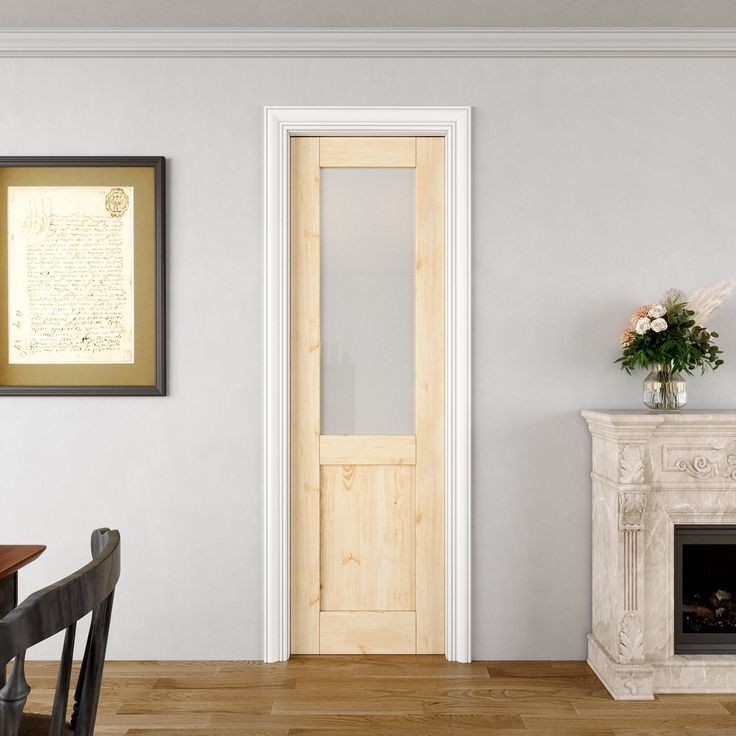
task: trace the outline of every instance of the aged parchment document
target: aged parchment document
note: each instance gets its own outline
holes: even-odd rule
[[[10,186],[8,190],[8,307],[9,363],[38,364],[67,363],[130,363],[134,362],[133,277],[133,187],[59,186]]]

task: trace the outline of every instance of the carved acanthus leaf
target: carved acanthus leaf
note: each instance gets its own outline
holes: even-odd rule
[[[643,516],[645,505],[645,494],[641,492],[619,492],[619,527],[620,531],[642,531]]]
[[[643,629],[640,617],[636,612],[627,612],[622,618],[621,622],[619,642],[619,654],[622,662],[631,662],[643,660]]]
[[[620,482],[623,484],[644,484],[644,466],[641,446],[634,444],[628,444],[623,449],[620,456]]]

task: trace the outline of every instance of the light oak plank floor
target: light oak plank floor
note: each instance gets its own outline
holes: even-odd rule
[[[662,695],[652,702],[614,702],[584,662],[477,662],[467,665],[448,663],[440,656],[301,656],[286,663],[267,665],[257,662],[107,662],[96,733],[111,736],[231,736],[242,735],[294,736],[298,734],[338,736],[388,736],[486,734],[493,736],[544,734],[552,736],[736,736],[736,695]],[[27,675],[33,689],[26,710],[49,712],[55,683],[57,663],[28,662]]]

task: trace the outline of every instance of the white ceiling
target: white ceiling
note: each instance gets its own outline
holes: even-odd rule
[[[0,28],[31,27],[365,27],[736,27],[736,0],[105,0],[0,0]]]

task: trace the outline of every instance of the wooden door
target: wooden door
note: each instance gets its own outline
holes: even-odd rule
[[[293,654],[378,653],[444,653],[444,139],[439,137],[296,137],[291,140],[291,650]],[[414,224],[413,259],[409,264],[415,282],[404,287],[414,292],[413,306],[414,374],[407,377],[413,396],[412,434],[323,434],[321,416],[321,360],[322,344],[320,307],[321,269],[321,179],[335,169],[411,169],[415,194],[410,202]]]

